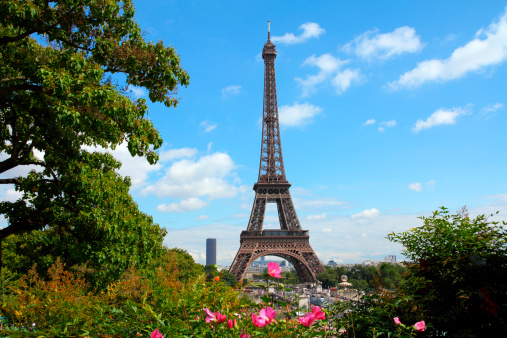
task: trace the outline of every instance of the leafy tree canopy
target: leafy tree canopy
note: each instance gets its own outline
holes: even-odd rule
[[[114,148],[125,141],[132,156],[144,156],[151,164],[159,160],[155,150],[161,146],[162,140],[159,133],[147,117],[147,105],[144,99],[132,100],[127,94],[129,85],[147,88],[151,102],[163,102],[167,107],[176,106],[179,100],[175,97],[178,84],[186,86],[189,82],[189,76],[180,66],[179,56],[173,48],[145,41],[135,20],[132,1],[102,0],[31,1],[5,0],[0,3],[0,184],[13,184],[24,196],[15,202],[0,202],[0,212],[8,219],[8,225],[0,230],[1,238],[17,233],[56,227],[64,228],[74,216],[100,203],[100,192],[104,187],[90,179],[118,169],[120,164],[105,155],[91,154],[82,147],[98,146]],[[101,226],[100,216],[91,213],[87,220]],[[115,212],[114,200],[109,209],[100,211],[111,214]],[[37,168],[22,176],[22,168]],[[77,220],[77,226],[90,226],[83,220]],[[110,231],[121,231],[111,223]],[[88,195],[87,189],[97,189]]]
[[[442,208],[429,217],[421,217],[425,225],[406,232],[388,235],[389,240],[401,243],[404,247],[403,253],[411,262],[404,286],[408,292],[413,294],[422,307],[426,320],[435,328],[434,335],[445,335],[454,337],[475,336],[497,337],[499,332],[504,332],[499,336],[507,336],[507,283],[504,277],[507,266],[507,224],[491,221],[484,215],[480,215],[475,218],[470,218],[465,208],[461,212],[451,215],[446,208]]]
[[[39,274],[44,275],[48,268],[55,263],[58,257],[70,268],[82,268],[91,285],[99,288],[116,279],[131,266],[140,267],[156,264],[163,259],[166,249],[161,245],[166,232],[153,222],[151,217],[139,211],[137,205],[129,194],[129,179],[123,179],[113,170],[106,170],[80,165],[68,166],[68,173],[73,177],[67,181],[67,174],[62,178],[61,183],[78,186],[68,188],[79,193],[79,200],[75,201],[67,195],[60,197],[51,210],[59,212],[49,225],[40,230],[36,230],[7,238],[7,248],[16,253],[15,260],[5,260],[8,269],[20,273],[28,271],[36,263]],[[114,161],[110,155],[95,153],[87,156],[97,157],[97,161]]]

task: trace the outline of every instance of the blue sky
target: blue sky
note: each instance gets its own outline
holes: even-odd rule
[[[152,103],[149,115],[165,139],[160,162],[152,167],[141,159],[129,157],[124,147],[113,152],[124,163],[121,173],[130,176],[134,184],[131,191],[140,208],[169,231],[164,244],[188,250],[198,262],[205,262],[205,238],[217,238],[218,264],[231,264],[239,246],[239,234],[246,228],[254,196],[252,188],[257,179],[260,151],[264,63],[260,55],[267,38],[267,20],[271,20],[271,36],[277,46],[276,73],[284,161],[294,203],[303,228],[310,230],[310,243],[321,259],[353,263],[400,253],[401,248],[384,238],[391,231],[403,231],[422,224],[417,216],[428,215],[442,205],[454,212],[466,204],[473,214],[501,211],[495,219],[506,219],[507,185],[506,181],[507,69],[507,9],[505,1],[321,1],[136,1],[136,19],[147,34],[146,39],[174,46],[191,78],[188,88],[179,88],[180,105],[174,110]],[[279,227],[275,208],[269,208],[265,222],[266,229]],[[143,90],[133,88],[132,97],[148,97]],[[0,191],[0,198],[10,199],[13,191],[6,189]]]

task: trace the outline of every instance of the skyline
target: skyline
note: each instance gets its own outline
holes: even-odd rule
[[[158,165],[151,166],[143,159],[131,158],[124,146],[112,152],[123,164],[120,174],[132,177],[131,192],[140,209],[154,217],[155,222],[168,229],[166,246],[186,249],[200,264],[205,262],[206,238],[217,238],[217,264],[230,265],[239,247],[239,234],[246,229],[254,197],[253,185],[257,180],[262,132],[261,128],[264,67],[260,54],[267,39],[267,20],[271,20],[271,39],[276,45],[278,55],[275,62],[282,145],[286,173],[297,213],[304,229],[310,231],[310,244],[321,260],[342,263],[358,263],[367,259],[382,259],[391,253],[401,258],[399,246],[389,243],[385,237],[388,233],[403,231],[422,224],[418,216],[428,216],[440,206],[446,206],[452,212],[467,204],[472,214],[501,212],[494,220],[506,220],[507,185],[505,181],[507,160],[503,154],[507,138],[505,79],[507,75],[507,7],[503,1],[479,2],[363,2],[359,3],[327,2],[311,5],[301,1],[288,4],[263,1],[238,3],[228,2],[134,1],[137,22],[147,33],[145,39],[174,46],[190,76],[190,86],[179,89],[180,104],[175,109],[149,103],[149,115],[165,140]],[[278,228],[276,207],[270,204],[266,212],[265,229]],[[13,188],[1,187],[0,198],[9,201],[17,196]],[[132,97],[148,97],[142,88],[130,88]]]

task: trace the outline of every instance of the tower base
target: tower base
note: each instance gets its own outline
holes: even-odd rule
[[[240,238],[241,246],[231,266],[229,272],[233,274],[239,282],[241,281],[247,269],[254,261],[263,256],[271,255],[285,259],[294,266],[301,282],[315,282],[317,275],[325,271],[325,269],[314,252],[310,245],[308,231],[306,230],[264,230],[262,231],[243,231]]]

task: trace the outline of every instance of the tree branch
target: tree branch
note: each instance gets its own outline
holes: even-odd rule
[[[21,90],[28,90],[42,93],[42,87],[40,86],[29,84],[20,84],[18,85],[13,85],[8,87],[0,88],[0,95]]]
[[[0,179],[0,184],[20,184],[21,182],[20,180],[16,178],[11,178],[13,179]]]
[[[77,49],[85,50],[86,51],[91,52],[94,50],[92,49],[77,45],[62,37],[60,37],[57,39],[64,43],[68,45]]]
[[[22,76],[18,76],[18,77],[9,78],[5,78],[0,80],[0,84],[2,83],[14,81],[21,81],[28,80],[27,78]]]
[[[20,233],[20,232],[33,230],[41,227],[43,220],[38,217],[43,212],[40,210],[36,210],[22,220],[13,222],[9,222],[8,226],[0,230],[0,237],[2,240],[11,235],[16,233]]]
[[[8,43],[15,42],[21,40],[30,35],[37,32],[37,30],[32,30],[34,31],[28,31],[17,36],[12,36],[14,37],[9,36],[3,37],[0,38],[0,45],[3,45]]]
[[[26,161],[28,162],[24,162],[17,164],[20,165],[37,165],[45,167],[46,166],[45,162],[39,161]]]

